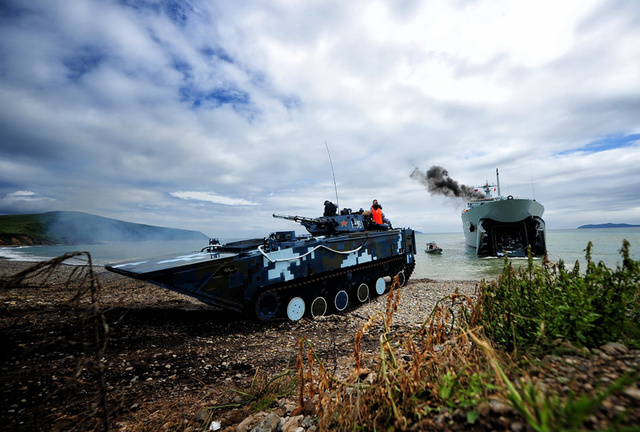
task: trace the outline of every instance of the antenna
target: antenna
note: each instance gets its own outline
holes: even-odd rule
[[[340,208],[339,203],[338,197],[337,188],[335,177],[335,174],[331,157],[328,145],[325,139],[325,144],[329,158],[330,163],[332,171],[334,186],[336,198],[336,205],[338,209]]]
[[[535,199],[535,195],[534,182],[533,177],[532,166],[530,162],[530,168],[531,184],[533,196],[534,201]]]

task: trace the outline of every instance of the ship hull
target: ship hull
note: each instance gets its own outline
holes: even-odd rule
[[[463,229],[467,245],[476,249],[476,256],[503,256],[505,253],[510,256],[525,256],[529,246],[534,255],[543,255],[546,249],[545,224],[542,218],[544,207],[535,200],[525,199],[497,199],[471,203],[468,208],[462,214]]]

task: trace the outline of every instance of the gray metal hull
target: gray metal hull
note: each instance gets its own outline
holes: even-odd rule
[[[535,200],[525,199],[512,199],[502,197],[494,199],[469,203],[468,207],[461,215],[466,244],[476,249],[476,254],[480,256],[501,256],[506,253],[510,256],[524,256],[529,245],[534,255],[543,255],[546,249],[545,224],[542,218],[544,207]]]

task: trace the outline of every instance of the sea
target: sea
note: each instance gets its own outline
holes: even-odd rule
[[[416,256],[416,267],[411,279],[427,278],[439,281],[448,280],[469,280],[494,279],[502,272],[505,263],[503,258],[475,257],[475,249],[466,246],[462,232],[454,233],[417,233],[418,252]],[[552,262],[563,260],[569,269],[578,261],[582,270],[586,267],[585,249],[590,241],[593,245],[591,258],[595,262],[603,262],[610,268],[614,269],[622,263],[622,258],[619,252],[625,239],[629,241],[631,257],[635,260],[640,260],[640,227],[608,228],[547,230],[546,235],[548,255]],[[129,243],[115,243],[91,245],[0,247],[0,258],[12,260],[36,262],[49,260],[69,252],[86,251],[90,253],[93,264],[100,266],[110,263],[198,251],[206,246],[206,242],[190,240],[191,241],[153,241]],[[434,240],[443,250],[441,255],[426,254],[426,244]],[[510,258],[514,266],[527,266],[527,258]],[[86,264],[86,259],[68,260],[69,264]],[[540,263],[543,258],[535,256],[535,262]]]

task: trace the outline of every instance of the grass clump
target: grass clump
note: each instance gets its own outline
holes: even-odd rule
[[[353,367],[347,377],[340,377],[328,372],[306,338],[299,341],[298,367],[301,386],[300,401],[301,405],[310,400],[317,400],[318,430],[405,430],[412,426],[427,429],[435,427],[437,414],[447,412],[450,417],[455,414],[463,417],[463,421],[473,423],[480,417],[475,407],[495,392],[492,375],[484,354],[471,341],[467,332],[457,323],[464,323],[473,309],[472,299],[455,293],[443,299],[416,332],[408,334],[398,334],[392,331],[393,313],[397,307],[400,294],[395,285],[387,295],[387,312],[372,316],[355,335]],[[377,333],[378,353],[368,355],[362,352],[362,343],[365,337],[373,337]]]
[[[587,245],[586,252],[587,265],[585,273],[581,274],[578,261],[572,270],[568,270],[562,261],[552,265],[546,257],[540,266],[535,266],[530,255],[527,267],[517,270],[507,260],[503,273],[494,281],[482,281],[480,288],[479,305],[479,319],[489,339],[511,352],[518,347],[549,347],[559,340],[581,347],[596,347],[607,341],[621,341],[637,347],[640,342],[640,264],[629,257],[629,243],[625,240],[620,251],[623,261],[614,271],[601,262],[595,264],[591,259],[592,242]]]
[[[362,431],[415,430],[450,430],[455,422],[455,429],[484,430],[508,429],[507,418],[524,423],[526,430],[545,432],[593,428],[593,418],[602,415],[603,402],[628,387],[637,385],[640,375],[638,367],[632,368],[610,384],[587,389],[556,374],[552,366],[535,359],[540,347],[548,348],[559,338],[571,345],[594,347],[601,343],[620,340],[637,345],[639,338],[639,264],[629,258],[629,244],[625,241],[621,250],[623,265],[612,271],[601,263],[593,263],[590,258],[591,244],[587,246],[587,270],[582,276],[577,263],[572,271],[566,270],[563,263],[551,264],[546,257],[541,266],[534,266],[531,257],[527,268],[516,272],[507,260],[502,276],[493,282],[481,281],[477,300],[455,293],[441,299],[417,331],[402,334],[392,325],[400,294],[395,283],[388,295],[386,312],[371,317],[355,335],[353,367],[345,377],[328,372],[307,339],[300,339],[297,367],[300,386],[300,406],[306,406],[315,400],[318,430]],[[626,412],[609,419],[609,427],[618,430],[634,430],[632,424],[637,420],[629,420]],[[377,354],[365,354],[361,346],[366,337],[377,338]]]
[[[242,403],[236,406],[246,405],[250,407],[252,411],[257,412],[262,411],[273,406],[276,401],[281,398],[293,395],[298,387],[297,378],[289,369],[275,376],[271,377],[265,372],[257,369],[248,391],[232,390],[241,395],[244,399]]]

